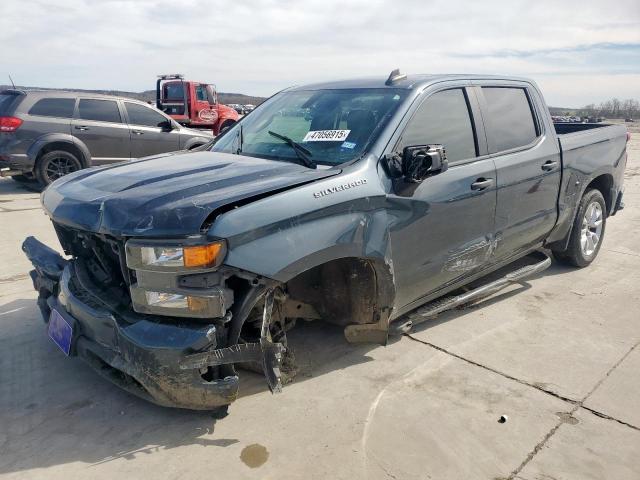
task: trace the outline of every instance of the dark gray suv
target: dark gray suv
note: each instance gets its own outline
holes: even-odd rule
[[[83,168],[168,152],[193,149],[209,142],[214,136],[207,131],[189,129],[181,126],[163,113],[143,102],[125,98],[74,92],[5,90],[0,92],[0,169],[2,176],[10,176],[18,181],[26,181],[34,178],[44,186],[66,174]]]

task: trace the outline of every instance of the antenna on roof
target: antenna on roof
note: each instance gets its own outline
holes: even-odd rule
[[[8,76],[14,89],[16,88],[14,83],[10,74],[8,74]]]
[[[399,69],[394,69],[390,74],[388,78],[385,83],[385,85],[392,85],[394,82],[408,78],[406,74],[401,74]]]

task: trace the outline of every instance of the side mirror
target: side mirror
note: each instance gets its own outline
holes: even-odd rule
[[[405,182],[410,183],[419,183],[429,176],[446,171],[448,167],[445,149],[442,145],[433,144],[431,145],[409,146],[404,148],[402,155],[394,154],[387,158],[387,169],[390,175],[394,178],[403,177]]]
[[[173,123],[169,120],[165,120],[167,121],[162,122],[158,125],[162,130],[164,132],[171,132],[175,128]]]

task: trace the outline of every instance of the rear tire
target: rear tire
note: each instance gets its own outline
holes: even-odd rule
[[[69,152],[62,150],[57,150],[46,153],[39,158],[36,164],[35,173],[36,178],[40,184],[44,187],[61,177],[72,172],[82,169],[82,164],[76,156]]]
[[[607,212],[606,203],[601,192],[595,189],[590,189],[585,192],[579,204],[568,245],[565,250],[553,250],[555,258],[563,263],[582,268],[591,264],[598,254],[604,238]]]

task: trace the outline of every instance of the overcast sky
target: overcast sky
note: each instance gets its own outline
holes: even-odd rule
[[[113,1],[101,0],[0,0],[0,83],[6,83],[9,72],[17,84],[46,87],[93,88],[138,91],[154,89],[156,74],[179,72],[194,80],[216,83],[220,91],[267,96],[284,87],[321,80],[376,75],[386,76],[396,66],[406,73],[478,73],[515,74],[535,78],[551,106],[580,106],[614,97],[640,99],[640,0],[519,1],[391,0],[307,0],[296,2],[280,0],[168,0]]]

